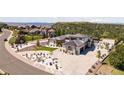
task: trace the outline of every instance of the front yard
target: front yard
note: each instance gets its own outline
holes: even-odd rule
[[[26,42],[27,41],[31,41],[35,40],[42,39],[42,36],[40,35],[25,35]]]
[[[42,46],[40,47],[36,47],[36,50],[39,50],[52,52],[58,48],[54,48]]]

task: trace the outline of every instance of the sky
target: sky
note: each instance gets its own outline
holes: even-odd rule
[[[105,23],[123,23],[124,25],[124,17],[0,17],[0,22],[39,22],[37,23],[44,22],[52,23],[59,22],[83,22],[81,21],[86,22],[90,22]]]

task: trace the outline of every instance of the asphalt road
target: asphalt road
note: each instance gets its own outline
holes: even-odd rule
[[[0,69],[1,69],[6,72],[12,75],[50,75],[50,73],[40,70],[32,66],[25,63],[11,55],[5,48],[4,39],[8,37],[9,37],[10,33],[9,31],[4,31],[4,33],[1,37],[0,35]]]

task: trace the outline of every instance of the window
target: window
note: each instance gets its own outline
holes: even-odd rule
[[[73,50],[71,46],[68,46],[68,50]]]

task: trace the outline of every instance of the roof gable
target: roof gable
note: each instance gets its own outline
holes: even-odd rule
[[[79,40],[71,40],[68,42],[64,43],[64,45],[72,46],[79,47],[77,46],[82,46],[83,44],[84,43]]]

